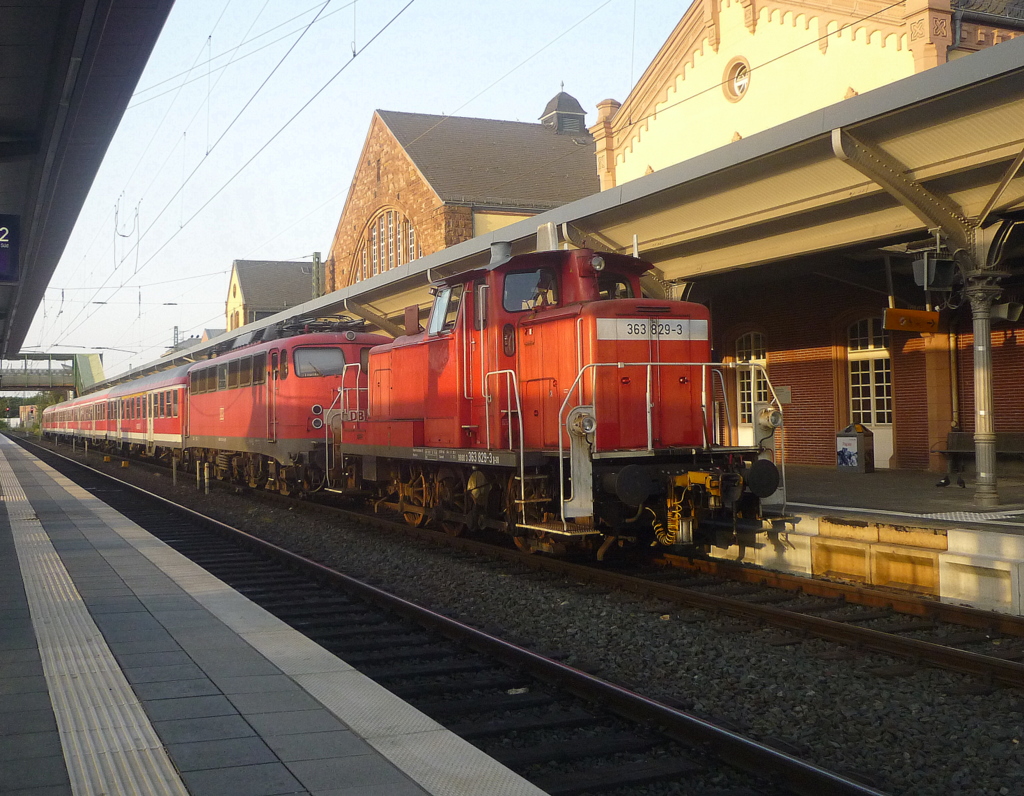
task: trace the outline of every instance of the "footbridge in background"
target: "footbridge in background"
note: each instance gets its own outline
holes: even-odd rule
[[[0,360],[0,392],[65,390],[80,394],[104,380],[101,354],[40,354],[22,354],[15,358]]]

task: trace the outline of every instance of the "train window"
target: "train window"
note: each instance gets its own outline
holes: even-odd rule
[[[487,312],[486,299],[488,292],[487,287],[483,281],[478,281],[473,283],[473,292],[475,312],[474,313],[474,329],[481,330],[486,326],[487,318]]]
[[[287,378],[288,374],[288,350],[282,350],[280,357],[280,378],[283,380]]]
[[[228,370],[227,363],[224,363],[216,366],[216,390],[226,390],[228,386]]]
[[[205,378],[205,383],[204,392],[209,393],[217,390],[217,380],[216,373],[217,369],[214,365],[213,367],[209,367],[204,370]]]
[[[252,362],[252,373],[253,375],[252,384],[263,384],[266,380],[266,352],[253,355]]]
[[[159,417],[166,417],[167,406],[166,401],[166,393],[162,392],[159,396]]]
[[[446,331],[452,331],[455,327],[464,287],[464,285],[460,284],[455,286],[443,287],[437,292],[428,326],[428,334],[436,334]]]
[[[505,277],[503,293],[503,306],[506,311],[515,312],[538,308],[544,306],[557,304],[558,300],[556,275],[552,269],[542,268],[530,271],[508,273]]]
[[[239,359],[239,367],[238,386],[243,387],[251,385],[253,380],[253,359],[250,355]]]
[[[299,377],[342,375],[346,362],[344,354],[341,348],[329,347],[301,347],[295,349],[293,357],[295,373]]]
[[[365,347],[360,350],[360,366],[363,374],[368,374],[369,366],[370,347]]]
[[[201,391],[200,384],[200,371],[194,371],[189,374],[189,391],[190,395],[196,395]]]
[[[598,276],[598,296],[599,300],[612,299],[634,298],[632,287],[629,281],[625,278],[615,274],[606,273]]]
[[[238,358],[227,363],[228,372],[227,379],[227,385],[229,389],[239,387],[239,379],[240,361]]]
[[[176,418],[179,416],[179,395],[177,389],[172,394],[172,416]]]

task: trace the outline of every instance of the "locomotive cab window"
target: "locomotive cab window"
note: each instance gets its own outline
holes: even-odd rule
[[[454,330],[457,322],[458,314],[465,285],[459,284],[441,288],[436,294],[433,307],[428,326],[428,334],[434,334]]]
[[[598,296],[599,300],[612,299],[634,298],[632,286],[628,279],[619,275],[613,274],[601,274],[598,278]]]
[[[294,369],[297,376],[301,378],[319,376],[342,375],[346,363],[344,353],[341,348],[325,347],[303,347],[294,349],[293,358]]]
[[[503,292],[503,308],[509,312],[518,312],[558,304],[557,278],[555,272],[547,267],[534,270],[508,273],[505,277]]]

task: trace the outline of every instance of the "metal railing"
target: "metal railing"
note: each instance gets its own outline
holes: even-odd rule
[[[705,449],[709,449],[709,440],[714,438],[713,428],[709,434],[708,400],[709,396],[709,378],[718,377],[723,397],[726,393],[723,370],[735,370],[746,368],[759,370],[763,376],[772,397],[771,403],[781,408],[781,404],[763,366],[755,363],[660,362],[604,362],[590,363],[582,367],[567,391],[558,412],[558,445],[560,516],[564,529],[568,528],[565,512],[566,503],[572,500],[572,494],[567,498],[565,492],[565,437],[572,432],[568,427],[568,415],[571,410],[584,405],[592,406],[596,424],[595,437],[602,427],[598,404],[597,375],[600,368],[611,368],[644,367],[646,377],[646,404],[645,408],[647,437],[644,454],[654,454],[654,444],[653,410],[655,405],[653,398],[653,373],[655,368],[674,367],[701,367],[702,442]],[[590,375],[590,404],[584,404],[584,376]],[[728,425],[732,428],[732,420],[727,401],[724,401]],[[575,393],[577,398],[575,405],[570,406]]]

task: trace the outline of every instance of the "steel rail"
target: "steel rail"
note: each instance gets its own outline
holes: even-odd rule
[[[447,637],[528,671],[538,678],[555,684],[584,699],[599,700],[615,712],[634,720],[656,723],[675,739],[711,747],[722,761],[761,776],[768,774],[782,779],[794,792],[807,796],[820,796],[823,792],[836,796],[887,796],[883,792],[717,726],[691,715],[503,640],[344,574],[234,527],[70,458],[47,451],[104,479],[114,481],[141,497],[261,552],[281,559],[321,580],[416,621]]]
[[[790,591],[797,591],[810,596],[829,597],[842,596],[848,603],[880,608],[890,608],[897,612],[965,626],[988,630],[1012,636],[1024,636],[1024,617],[998,613],[939,601],[934,599],[864,586],[818,580],[811,577],[762,569],[731,562],[711,559],[693,559],[666,555],[669,566]]]

